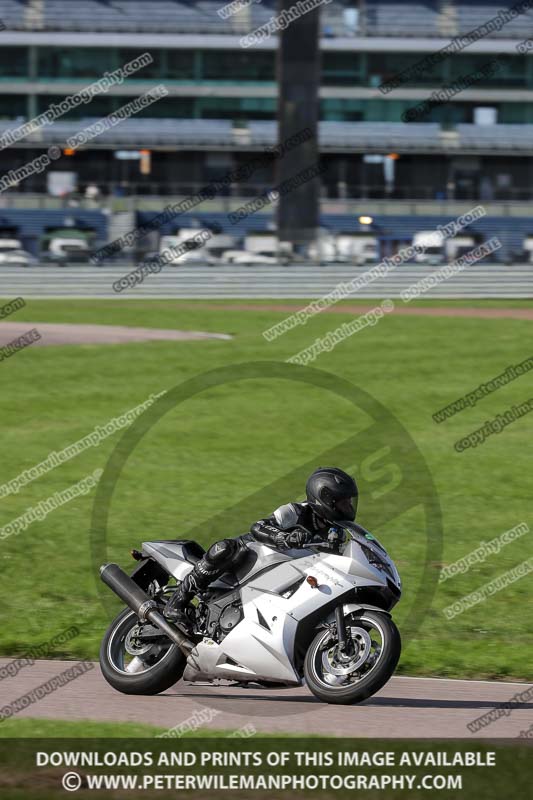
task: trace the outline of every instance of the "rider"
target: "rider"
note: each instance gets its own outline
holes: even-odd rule
[[[306,485],[307,502],[282,505],[269,517],[258,521],[251,526],[250,534],[220,541],[212,545],[185,578],[168,602],[163,613],[168,619],[188,628],[189,622],[184,610],[196,594],[206,589],[211,582],[219,578],[223,573],[230,572],[236,568],[246,550],[246,541],[254,540],[278,549],[302,548],[315,539],[325,541],[332,525],[341,520],[354,521],[357,512],[358,490],[355,480],[339,468],[320,467],[310,475]]]

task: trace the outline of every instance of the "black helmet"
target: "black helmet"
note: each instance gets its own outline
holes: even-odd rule
[[[356,516],[358,499],[358,490],[355,480],[340,468],[320,467],[309,477],[306,486],[306,492],[308,503],[316,514],[330,522],[345,520],[354,521]]]

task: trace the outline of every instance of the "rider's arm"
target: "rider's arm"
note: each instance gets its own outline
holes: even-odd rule
[[[268,517],[268,518],[260,520],[252,525],[250,531],[256,540],[265,544],[278,547],[282,543],[286,532],[279,529],[274,523],[273,517]]]
[[[300,522],[301,515],[296,504],[288,504],[279,508],[269,517],[258,521],[251,526],[251,532],[256,540],[268,545],[280,548],[302,547],[306,543],[311,540],[312,534],[301,527]]]

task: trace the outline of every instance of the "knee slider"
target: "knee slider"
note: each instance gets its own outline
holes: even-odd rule
[[[230,539],[226,539],[211,545],[204,558],[207,563],[212,567],[220,568],[227,564],[229,564],[237,553],[238,548],[237,541]]]

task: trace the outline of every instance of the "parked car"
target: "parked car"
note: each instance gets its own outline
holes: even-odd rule
[[[276,265],[279,263],[279,259],[272,256],[254,252],[250,252],[245,250],[227,250],[222,255],[221,260],[221,264],[249,265]]]
[[[174,235],[166,235],[161,237],[159,254],[167,256],[172,254],[173,247],[179,250],[186,248],[184,252],[167,262],[167,266],[173,267],[187,265],[206,265],[211,266],[218,263],[218,259],[209,253],[208,248],[200,241],[196,241],[194,237],[198,237],[203,233],[202,229],[191,229],[181,229]]]
[[[18,250],[24,250],[21,240],[14,238],[0,238],[0,252]]]
[[[16,266],[27,267],[34,266],[37,262],[34,256],[22,249],[6,249],[0,248],[0,266]]]
[[[88,243],[85,238],[68,238],[56,237],[50,239],[48,248],[42,255],[43,262],[48,262],[56,264],[60,266],[66,264],[90,264],[91,251]]]

